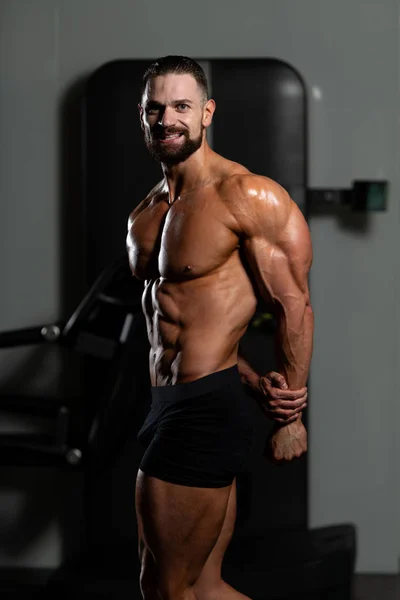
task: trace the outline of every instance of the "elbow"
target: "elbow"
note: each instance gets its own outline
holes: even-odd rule
[[[306,312],[311,313],[313,312],[309,293],[293,293],[288,295],[282,299],[275,299],[274,304],[274,309],[276,313],[287,314],[289,313],[302,314]]]
[[[274,306],[274,314],[280,324],[285,324],[290,330],[300,333],[305,327],[307,330],[314,319],[313,311],[309,295],[307,294],[297,294],[286,299],[286,302],[276,302]]]
[[[303,312],[304,316],[304,320],[309,321],[307,322],[313,321],[314,313],[313,315],[313,310],[309,294],[308,294],[304,296],[304,307]]]

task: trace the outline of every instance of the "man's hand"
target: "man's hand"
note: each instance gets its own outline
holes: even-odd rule
[[[299,457],[307,451],[307,432],[300,419],[292,424],[281,426],[276,425],[274,430],[267,440],[264,452],[264,456],[268,458],[273,464],[280,465]]]
[[[288,390],[288,386],[284,376],[276,372],[271,372],[260,378],[259,385],[263,395],[260,400],[260,405],[267,416],[282,425],[287,425],[296,421],[299,417],[301,412],[306,408],[308,392],[306,386],[299,391]]]

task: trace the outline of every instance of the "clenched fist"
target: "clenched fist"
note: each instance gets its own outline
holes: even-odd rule
[[[265,448],[264,455],[272,462],[279,465],[292,460],[298,458],[307,451],[307,432],[302,422],[299,418],[298,420],[288,425],[280,426],[276,425],[270,436],[267,440]]]

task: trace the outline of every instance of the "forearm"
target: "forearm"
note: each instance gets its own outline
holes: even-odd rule
[[[260,387],[259,384],[260,380],[260,376],[253,368],[247,360],[242,355],[239,346],[238,357],[238,368],[242,383],[249,386],[252,390],[256,391],[260,391]]]
[[[288,309],[282,309],[277,317],[277,330],[275,338],[276,358],[278,367],[277,370],[285,377],[290,390],[299,389],[306,386],[310,365],[313,347],[314,318],[312,309],[310,304],[306,303],[304,306],[292,310]]]

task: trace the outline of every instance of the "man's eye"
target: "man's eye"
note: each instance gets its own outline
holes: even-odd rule
[[[188,105],[184,103],[177,105],[177,108],[180,110],[186,110],[188,107]]]
[[[148,115],[152,115],[157,114],[158,110],[158,109],[153,107],[153,108],[148,107],[146,110],[146,114]]]

